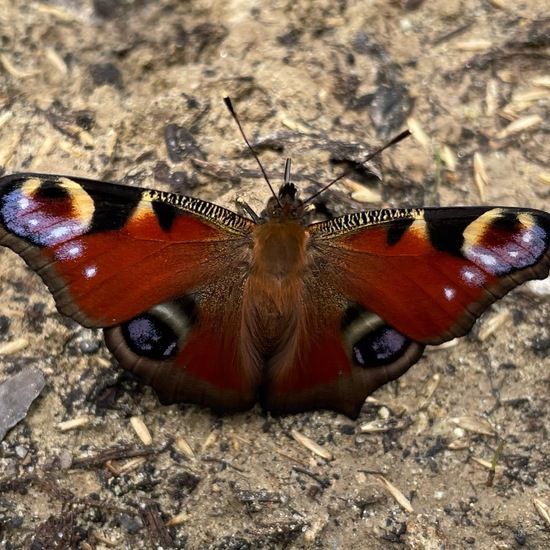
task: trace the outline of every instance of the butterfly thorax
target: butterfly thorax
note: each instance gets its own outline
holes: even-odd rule
[[[286,284],[291,279],[302,276],[306,259],[306,247],[308,239],[308,234],[304,226],[296,220],[273,219],[255,226],[253,232],[253,244],[250,268],[250,277],[260,280],[274,279],[268,283]]]
[[[301,222],[303,215],[303,203],[298,197],[298,192],[294,184],[288,182],[281,186],[277,197],[272,197],[267,204],[264,220],[255,226],[253,232],[253,246],[250,265],[250,273],[247,285],[256,308],[262,317],[275,316],[285,316],[293,307],[300,291],[306,259],[307,232]]]

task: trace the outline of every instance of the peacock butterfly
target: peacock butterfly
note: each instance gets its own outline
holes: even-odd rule
[[[312,197],[302,202],[287,170],[281,189],[268,202],[262,218],[245,207],[248,217],[196,198],[75,177],[25,173],[0,177],[0,244],[15,250],[41,277],[54,296],[59,311],[89,328],[104,328],[106,344],[123,367],[154,388],[163,403],[192,402],[223,411],[245,410],[259,400],[265,409],[281,414],[326,407],[356,418],[366,397],[386,382],[398,378],[421,358],[425,344],[438,344],[466,334],[485,308],[526,280],[546,277],[550,269],[550,214],[538,210],[492,206],[440,208],[387,209],[358,212],[314,223],[307,218]]]

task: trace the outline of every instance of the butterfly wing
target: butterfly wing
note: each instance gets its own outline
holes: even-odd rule
[[[317,409],[331,409],[353,418],[357,417],[366,397],[386,383],[399,377],[420,359],[425,346],[412,340],[390,326],[379,317],[366,309],[348,302],[341,296],[334,295],[324,302],[324,314],[315,318],[298,336],[296,346],[297,352],[292,362],[275,361],[268,366],[260,398],[264,408],[277,413],[293,413]]]
[[[284,411],[319,407],[330,408],[355,417],[366,397],[384,383],[400,376],[421,357],[424,344],[438,344],[467,333],[481,313],[492,303],[513,288],[527,280],[547,277],[550,267],[550,215],[540,211],[513,208],[465,207],[440,209],[386,210],[352,214],[310,226],[309,262],[311,271],[306,277],[307,330],[301,331],[299,349],[307,351],[300,354],[293,369],[284,364],[274,365],[269,374],[269,383],[263,397],[271,409]]]
[[[154,387],[165,402],[188,401],[225,409],[243,409],[254,404],[259,377],[241,358],[238,352],[238,333],[246,259],[250,246],[252,222],[218,206],[193,198],[84,179],[34,174],[18,174],[0,179],[0,243],[13,249],[39,274],[51,291],[60,312],[91,328],[105,328],[107,345],[123,366]],[[225,325],[223,337],[217,337],[221,323]]]
[[[319,224],[313,231],[322,233],[335,261],[345,266],[338,285],[343,293],[359,303],[365,305],[392,326],[409,337],[424,344],[439,344],[467,333],[484,310],[512,289],[525,281],[548,276],[550,265],[550,215],[545,212],[527,209],[496,207],[460,207],[443,209],[393,210],[355,214],[335,220],[332,230],[325,224]],[[338,226],[346,228],[339,232]]]

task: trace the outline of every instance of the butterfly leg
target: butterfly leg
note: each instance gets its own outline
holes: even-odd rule
[[[249,215],[253,222],[257,223],[261,221],[260,217],[245,200],[242,196],[238,196],[235,201],[238,208],[244,213]]]

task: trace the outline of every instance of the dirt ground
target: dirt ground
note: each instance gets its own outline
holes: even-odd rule
[[[416,134],[377,159],[371,171],[360,168],[327,197],[336,213],[366,207],[493,203],[550,208],[550,27],[547,0],[334,1],[290,1],[60,0],[56,2],[0,1],[0,163],[6,172],[37,171],[78,175],[174,191],[229,205],[242,194],[258,212],[269,194],[221,98],[229,95],[272,180],[279,182],[285,157],[292,157],[296,182],[306,195],[357,162],[370,149],[409,125]],[[0,549],[61,548],[101,549],[172,548],[229,550],[294,548],[351,549],[550,549],[550,527],[533,503],[550,504],[549,471],[550,293],[546,287],[526,285],[493,306],[469,336],[441,349],[431,349],[406,376],[374,393],[357,421],[326,411],[272,418],[257,407],[244,414],[222,415],[191,405],[163,407],[150,389],[137,383],[112,360],[98,331],[86,330],[58,314],[48,291],[12,251],[0,250],[0,345],[13,344],[0,359],[0,382],[30,365],[43,370],[47,385],[26,416],[0,444]],[[152,435],[153,444],[146,448],[131,425],[134,416],[142,420]],[[411,509],[398,502],[383,483],[380,474],[408,499]],[[487,483],[490,464],[503,441],[493,483]],[[295,439],[298,432],[319,445],[314,452]],[[63,431],[62,421],[82,420],[79,426]]]

